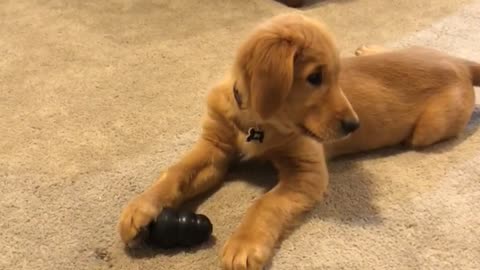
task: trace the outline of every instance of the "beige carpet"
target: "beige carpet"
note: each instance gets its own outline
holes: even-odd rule
[[[235,170],[228,178],[228,182],[200,206],[199,211],[208,215],[213,222],[216,241],[197,250],[157,254],[146,252],[129,255],[124,251],[116,233],[116,221],[121,208],[131,196],[140,192],[157,176],[161,168],[172,163],[191,145],[198,133],[198,122],[204,109],[203,100],[210,86],[220,79],[231,61],[235,47],[252,25],[269,16],[291,10],[271,0],[230,1],[88,0],[1,0],[0,8],[0,269],[143,269],[217,269],[217,251],[237,224],[251,201],[273,182],[274,176],[269,169],[247,166]],[[331,163],[331,194],[283,244],[273,260],[272,269],[480,269],[480,130],[480,113],[477,111],[464,137],[422,152],[388,150]],[[324,19],[334,31],[345,55],[361,43],[378,43],[391,45],[424,44],[480,60],[480,1],[456,0],[356,0],[330,1],[313,2],[301,11],[313,17]]]

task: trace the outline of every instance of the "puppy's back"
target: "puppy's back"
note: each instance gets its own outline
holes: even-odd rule
[[[365,56],[345,58],[342,62],[342,79],[347,80],[374,80],[390,89],[400,89],[404,91],[431,91],[462,82],[472,83],[470,68],[466,60],[452,56],[436,50],[420,47],[413,47],[409,48]]]

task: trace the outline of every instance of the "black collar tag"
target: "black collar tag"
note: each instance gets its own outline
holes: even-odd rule
[[[264,133],[263,131],[258,129],[258,130],[254,128],[250,128],[248,131],[248,136],[247,134],[246,141],[248,142],[255,141],[261,143],[263,142],[264,137]]]

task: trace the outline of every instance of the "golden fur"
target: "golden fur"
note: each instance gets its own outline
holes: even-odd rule
[[[130,202],[124,209],[120,217],[119,230],[121,238],[126,244],[134,245],[141,229],[150,223],[166,205],[176,207],[185,201],[219,184],[223,179],[230,163],[239,157],[270,160],[279,172],[278,184],[250,207],[237,229],[225,244],[220,255],[224,269],[261,269],[271,257],[274,248],[288,228],[305,212],[311,209],[323,198],[328,186],[328,173],[325,158],[407,142],[415,147],[426,146],[460,133],[468,121],[474,107],[474,95],[472,83],[480,84],[480,65],[428,49],[414,48],[390,52],[364,47],[358,51],[359,57],[340,59],[333,38],[322,24],[300,15],[280,15],[258,26],[240,47],[232,69],[223,80],[209,94],[200,138],[185,156],[166,170],[154,184]],[[247,130],[252,127],[265,131],[264,143],[246,142]],[[233,92],[238,91],[238,104]]]

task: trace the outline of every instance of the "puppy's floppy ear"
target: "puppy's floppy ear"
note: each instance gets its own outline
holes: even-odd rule
[[[271,117],[281,106],[287,97],[292,86],[294,77],[294,58],[296,51],[296,46],[290,41],[282,39],[269,39],[258,43],[252,56],[251,77],[250,86],[251,104],[254,110],[264,119]]]

